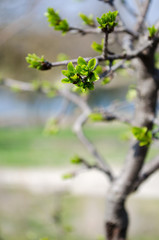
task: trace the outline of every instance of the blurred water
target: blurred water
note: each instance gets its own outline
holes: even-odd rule
[[[4,88],[0,88],[0,124],[3,125],[27,124],[27,123],[31,124],[34,123],[40,124],[47,120],[49,117],[53,117],[58,115],[62,111],[64,102],[66,100],[59,96],[53,98],[49,98],[42,94],[38,93],[16,93],[9,90],[3,87]],[[125,96],[126,88],[121,91],[115,89],[107,90],[99,90],[93,91],[90,95],[88,99],[88,104],[94,109],[98,107],[104,107],[102,108],[109,107],[115,101],[125,101]],[[69,104],[66,111],[65,110],[65,115],[71,115],[76,107],[74,104],[70,103]],[[127,104],[121,109],[124,111],[132,111],[132,105]]]
[[[31,123],[32,122],[42,123],[45,120],[52,116],[56,116],[60,111],[62,107],[63,103],[63,99],[61,97],[57,97],[53,99],[50,99],[41,94],[36,94],[28,93],[30,94],[22,93],[15,93],[10,91],[10,90],[4,88],[0,88],[0,123],[3,125],[7,124],[12,125],[20,123],[26,124],[27,122]]]

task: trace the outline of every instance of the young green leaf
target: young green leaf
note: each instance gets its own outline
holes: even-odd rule
[[[95,26],[95,21],[93,19],[93,15],[86,16],[85,14],[81,13],[79,15],[83,21],[84,23],[85,24],[90,26],[93,27]]]
[[[118,14],[118,11],[114,11],[114,12],[109,11],[108,13],[104,13],[101,17],[102,18],[97,18],[97,20],[100,26],[98,27],[100,28],[105,32],[110,33],[115,29],[113,28],[119,24],[116,22],[116,18]]]
[[[63,83],[71,83],[71,81],[67,78],[65,78],[60,81]]]
[[[70,75],[69,71],[67,70],[62,70],[62,74],[67,77],[71,76]]]
[[[105,77],[102,81],[102,83],[100,84],[104,85],[108,84],[110,81],[110,77]]]
[[[94,69],[96,65],[96,59],[94,58],[90,60],[89,60],[88,64],[82,57],[79,57],[77,61],[77,64],[76,69],[70,61],[67,67],[68,70],[64,70],[62,71],[63,75],[67,77],[62,80],[62,82],[71,83],[75,85],[76,87],[81,88],[81,91],[93,90],[94,88],[94,82],[98,80],[99,78],[99,77],[95,71]]]
[[[35,54],[28,54],[28,56],[26,58],[27,63],[29,63],[29,67],[32,68],[34,68],[40,70],[47,70],[51,69],[52,66],[51,63],[50,63],[44,59],[44,56],[42,56],[40,57]]]
[[[148,131],[147,127],[132,127],[132,132],[135,138],[140,142],[139,144],[140,146],[144,146],[150,144],[152,140],[152,132],[150,131]]]
[[[101,113],[91,113],[89,116],[89,118],[93,121],[102,121],[103,119],[103,117]]]
[[[28,54],[28,56],[26,58],[27,63],[31,64],[28,66],[31,68],[41,69],[42,65],[45,61],[44,56],[39,57],[35,54]]]
[[[77,64],[82,66],[83,65],[87,65],[87,62],[83,59],[85,58],[79,57],[78,58]]]
[[[81,163],[81,159],[77,156],[75,156],[70,160],[72,164],[80,164]]]
[[[72,173],[69,173],[65,174],[61,177],[64,179],[69,179],[74,177],[74,174]]]
[[[89,69],[89,70],[93,70],[95,68],[96,64],[96,59],[94,58],[88,61],[88,65],[87,65]]]
[[[98,65],[95,70],[95,71],[97,74],[101,74],[102,72],[102,66]]]
[[[101,44],[99,44],[94,41],[91,46],[93,50],[98,51],[96,52],[102,53],[103,49],[104,41],[103,43],[103,39]]]
[[[48,21],[50,24],[50,26],[54,26],[58,25],[61,20],[61,19],[58,12],[57,11],[55,12],[56,11],[52,8],[48,8],[46,13],[45,14],[46,18],[47,16]]]
[[[157,31],[157,30],[153,24],[152,27],[148,27],[149,34],[149,38],[153,38],[155,35]]]
[[[59,13],[52,8],[48,8],[46,13],[45,14],[46,18],[47,17],[48,22],[49,22],[51,27],[55,27],[53,28],[58,31],[62,31],[63,35],[64,34],[68,31],[69,31],[69,25],[66,19],[64,19],[62,20],[59,15]]]
[[[67,66],[68,71],[71,73],[75,73],[75,69],[72,62],[69,62]]]

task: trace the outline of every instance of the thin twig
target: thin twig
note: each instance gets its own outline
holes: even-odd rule
[[[99,74],[101,75],[99,76],[101,81],[103,78],[111,76],[115,71],[122,67],[125,61],[126,60],[121,60],[121,61],[112,66],[110,69],[105,71],[101,74]]]
[[[100,34],[101,33],[101,29],[100,29],[96,27],[97,28],[84,29],[76,27],[70,27],[69,30],[70,32],[75,33],[79,33],[83,35],[90,34]]]
[[[65,66],[70,62],[74,63],[75,65],[77,63],[78,59],[73,59],[69,60],[66,60],[57,62],[53,62],[51,63],[51,67]],[[95,56],[94,59],[95,58],[99,61],[104,61],[104,60],[103,56]],[[92,57],[83,58],[86,59],[84,60],[88,62],[90,59],[94,58]]]
[[[108,50],[108,38],[109,34],[106,30],[105,34],[104,41],[103,56],[105,60],[107,58]]]
[[[103,172],[107,175],[107,171],[106,171],[102,168],[98,165],[100,164],[95,163],[97,164],[90,164],[89,162],[82,158],[80,158],[81,163],[88,169],[96,169]]]
[[[78,33],[83,34],[81,35],[94,34],[101,34],[102,32],[102,30],[101,29],[96,27],[96,28],[83,29],[78,27],[70,27],[69,30],[69,32],[77,34]],[[116,27],[113,33],[119,34],[122,33],[126,33],[136,38],[137,36],[138,38],[138,33],[137,33],[130,29],[126,28],[126,26],[124,27]]]
[[[136,58],[145,50],[150,47],[151,47],[155,40],[157,43],[159,40],[159,38],[154,38],[156,39],[149,40],[144,44],[137,49],[132,51],[129,53],[123,52],[125,53],[117,54],[112,54],[107,55],[106,59],[102,56],[96,56],[93,58],[95,58],[100,62],[107,60],[117,60],[122,59],[129,60],[135,58]],[[77,63],[78,59],[72,59],[70,60],[66,60],[58,62],[54,62],[50,63],[51,65],[51,67],[65,66],[70,62],[74,63],[75,64]],[[84,58],[87,62],[91,59],[94,57],[87,57],[88,58]]]
[[[134,37],[135,38],[136,38],[140,35],[139,34],[130,29],[129,29],[125,27],[117,27],[114,31],[114,33],[126,33]]]

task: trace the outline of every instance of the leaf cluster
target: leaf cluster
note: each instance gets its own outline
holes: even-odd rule
[[[116,22],[116,18],[118,14],[118,11],[114,11],[114,12],[109,11],[108,13],[104,13],[101,17],[102,18],[98,18],[97,16],[97,20],[100,25],[99,28],[100,28],[105,32],[110,33],[115,29],[113,28],[119,24]]]
[[[27,63],[31,64],[29,66],[30,68],[34,68],[40,70],[42,66],[45,61],[44,56],[39,57],[35,54],[28,54],[28,56],[26,58]]]
[[[72,62],[69,62],[67,66],[67,70],[63,70],[62,73],[67,78],[62,79],[62,82],[65,83],[71,83],[85,91],[86,90],[93,90],[94,88],[94,82],[99,79],[99,77],[95,71],[94,69],[96,65],[96,59],[94,58],[88,61],[88,63],[81,57],[79,57],[77,62],[77,66],[75,68]]]
[[[147,127],[133,127],[132,130],[132,132],[136,139],[140,142],[139,144],[140,146],[144,146],[150,144],[152,140],[152,132],[150,131],[148,131]]]
[[[57,11],[55,12],[56,11],[52,8],[48,8],[46,13],[45,14],[46,18],[47,16],[48,22],[49,22],[51,27],[55,27],[53,28],[58,31],[62,31],[63,35],[64,34],[69,31],[69,25],[66,19],[61,19],[58,12]]]
[[[152,27],[148,27],[149,35],[149,37],[150,39],[154,37],[157,31],[157,30],[153,24]]]
[[[82,13],[79,14],[79,15],[83,21],[84,23],[85,24],[90,26],[93,27],[95,26],[95,20],[94,22],[93,15],[92,14],[88,16]]]
[[[51,68],[52,67],[51,63],[50,63],[44,59],[44,56],[42,56],[40,57],[35,54],[28,54],[28,56],[26,58],[27,63],[29,63],[29,67],[32,68],[34,68],[40,70],[47,70]]]

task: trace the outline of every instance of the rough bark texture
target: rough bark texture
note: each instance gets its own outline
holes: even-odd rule
[[[144,163],[147,153],[149,149],[149,146],[139,146],[139,142],[135,138],[131,142],[130,149],[127,156],[125,164],[120,176],[114,181],[108,193],[106,223],[105,227],[106,231],[106,240],[127,240],[127,231],[129,222],[127,212],[125,208],[126,199],[132,191],[133,186],[134,186],[140,172]],[[153,126],[153,120],[155,116],[156,109],[157,93],[157,84],[155,80],[155,69],[154,65],[153,54],[149,54],[140,56],[140,62],[138,62],[139,76],[137,85],[138,93],[138,98],[136,104],[136,108],[133,123],[134,126],[142,127],[144,126],[151,130]]]

